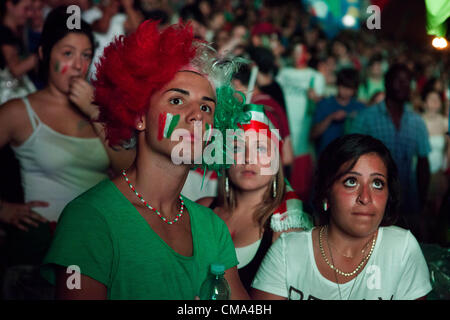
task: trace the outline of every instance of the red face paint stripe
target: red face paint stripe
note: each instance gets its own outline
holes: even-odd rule
[[[67,71],[69,67],[67,66],[69,65],[64,65],[63,70],[62,68],[61,74],[63,74],[64,75]]]
[[[167,115],[166,113],[162,113],[159,115],[158,128],[158,137],[157,137],[160,142],[163,138],[164,132],[164,128],[166,120]]]

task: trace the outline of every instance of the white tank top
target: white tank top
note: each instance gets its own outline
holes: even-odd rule
[[[37,200],[49,202],[49,207],[36,207],[32,209],[51,221],[57,221],[66,204],[82,193],[107,177],[107,170],[109,166],[109,158],[101,141],[98,137],[92,138],[82,138],[65,135],[54,130],[41,121],[32,108],[27,98],[23,98],[33,129],[32,134],[19,146],[12,148],[20,164],[22,184],[25,202]]]
[[[247,246],[243,247],[235,248],[237,258],[239,263],[238,265],[238,269],[240,269],[244,267],[252,261],[256,254],[259,248],[261,242],[261,238],[255,242]]]

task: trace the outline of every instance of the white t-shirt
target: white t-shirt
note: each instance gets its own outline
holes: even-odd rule
[[[412,234],[408,231],[395,226],[379,228],[376,244],[372,255],[364,268],[356,278],[344,284],[339,284],[342,299],[359,300],[363,299],[374,300],[407,300],[421,298],[431,291],[430,277],[427,265],[418,243]],[[254,288],[280,296],[295,300],[310,300],[314,299],[333,300],[340,299],[338,285],[322,276],[317,267],[314,257],[312,241],[312,230],[299,232],[283,233],[280,237],[271,247],[265,257],[258,271],[252,284]]]

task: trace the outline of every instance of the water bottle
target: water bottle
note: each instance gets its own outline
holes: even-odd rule
[[[225,266],[221,264],[212,264],[210,267],[210,273],[206,279],[201,286],[200,291],[200,300],[230,300],[230,289],[228,283],[224,277],[225,270]]]

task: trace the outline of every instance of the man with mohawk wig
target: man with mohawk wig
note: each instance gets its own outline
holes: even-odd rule
[[[194,165],[184,163],[176,165],[173,160],[173,150],[176,144],[181,143],[191,150],[201,137],[194,133],[194,127],[201,127],[202,134],[209,137],[208,128],[237,128],[236,115],[242,112],[242,105],[227,88],[235,62],[217,61],[213,50],[205,43],[195,40],[190,24],[177,24],[160,31],[157,22],[146,21],[130,36],[117,38],[106,50],[97,67],[95,100],[99,107],[99,121],[103,123],[110,144],[136,149],[136,159],[132,166],[123,170],[122,175],[112,180],[105,180],[68,204],[61,216],[52,245],[45,259],[42,271],[43,276],[56,285],[57,299],[195,299],[199,294],[201,284],[206,278],[211,264],[217,263],[225,265],[225,276],[230,286],[232,299],[247,299],[248,295],[241,283],[236,268],[238,263],[229,231],[223,221],[210,210],[191,201],[180,194],[189,171]],[[78,266],[81,279],[78,287],[68,288],[70,274],[66,267]],[[171,139],[177,131],[186,133],[181,135],[181,142]],[[209,167],[217,171],[222,169],[220,164],[213,164]],[[228,105],[222,105],[225,98]],[[226,112],[230,118],[223,117]]]

